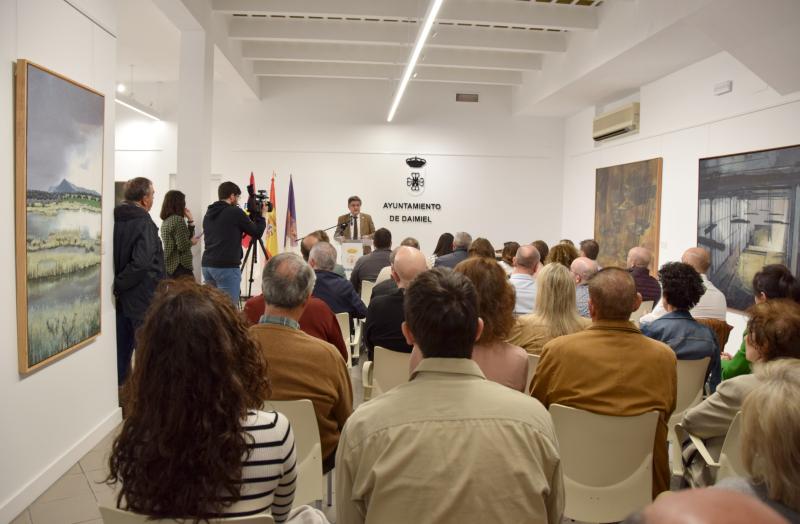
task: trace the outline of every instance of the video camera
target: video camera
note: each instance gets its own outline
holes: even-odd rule
[[[254,185],[251,184],[246,186],[248,194],[248,199],[245,205],[245,209],[249,216],[253,219],[261,216],[265,208],[267,213],[271,212],[273,207],[265,190],[261,190],[255,191]]]

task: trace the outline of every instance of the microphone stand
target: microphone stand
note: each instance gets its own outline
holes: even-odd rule
[[[310,233],[299,238],[298,240],[301,241],[312,234],[317,231],[328,231],[335,228],[339,228],[341,227],[343,231],[347,226],[349,222],[345,222],[337,224],[321,230],[315,230]]]

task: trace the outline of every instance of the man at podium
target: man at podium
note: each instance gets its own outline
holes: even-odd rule
[[[357,196],[352,196],[348,198],[348,205],[349,213],[338,217],[337,223],[338,225],[336,237],[340,242],[351,240],[371,239],[375,231],[375,227],[370,215],[361,212],[361,199]],[[363,249],[364,254],[368,254],[372,249],[365,245]]]

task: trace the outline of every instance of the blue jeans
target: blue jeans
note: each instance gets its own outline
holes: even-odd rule
[[[239,308],[239,303],[241,280],[241,272],[238,268],[226,268],[202,267],[202,271],[203,279],[205,283],[216,287],[225,293],[230,296],[235,308]]]

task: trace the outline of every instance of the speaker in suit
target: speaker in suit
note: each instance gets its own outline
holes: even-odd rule
[[[347,224],[342,233],[337,233],[336,237],[340,242],[347,240],[354,239],[354,232],[357,232],[357,240],[366,237],[371,238],[376,230],[372,219],[370,215],[364,213],[360,213],[354,218],[352,214],[347,214],[339,216],[337,220],[337,224]],[[368,254],[372,249],[368,246],[364,246],[364,254]],[[354,231],[355,221],[357,221],[357,231]]]

